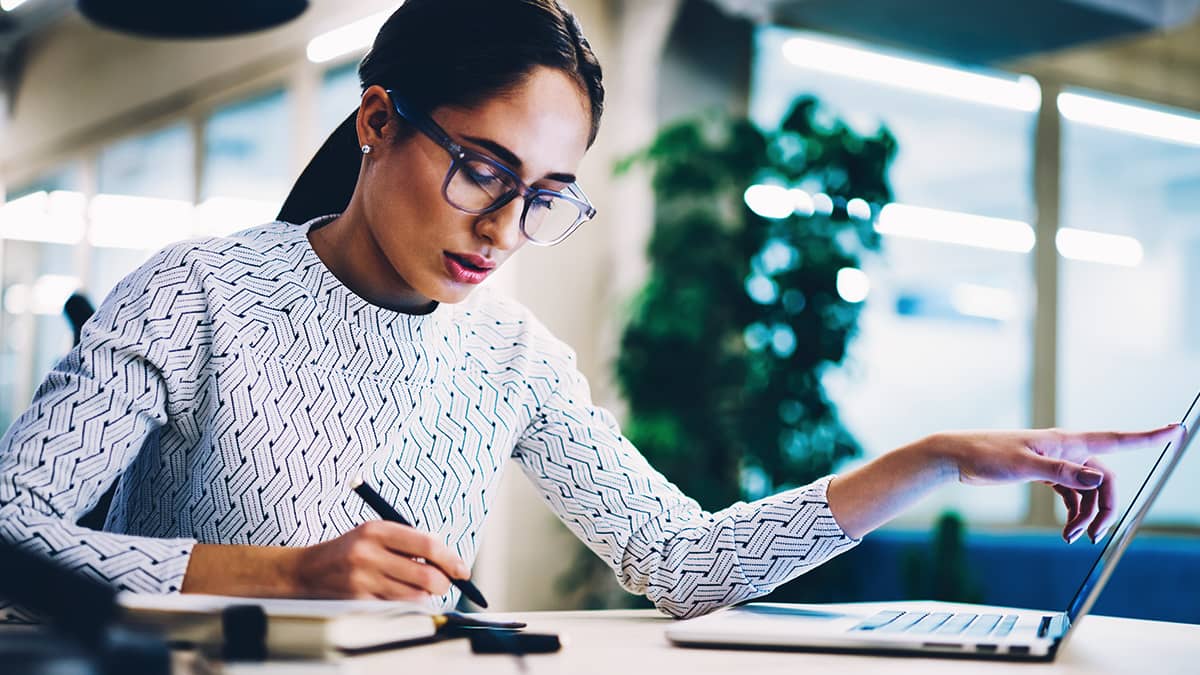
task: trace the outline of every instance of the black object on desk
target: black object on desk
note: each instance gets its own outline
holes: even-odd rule
[[[266,613],[260,605],[234,605],[224,609],[221,616],[223,641],[221,656],[224,661],[264,661],[268,655],[266,643],[268,624]]]
[[[22,549],[0,538],[0,597],[46,619],[56,631],[33,634],[16,632],[0,637],[0,662],[7,666],[17,663],[22,671],[34,673],[83,673],[105,675],[140,673],[151,675],[168,675],[171,667],[170,654],[163,639],[117,625],[118,613],[115,589],[65,567],[53,560]]]
[[[472,652],[478,654],[509,654],[519,656],[530,654],[537,654],[558,652],[562,646],[558,635],[550,633],[533,633],[502,631],[487,629],[479,629],[469,633]]]
[[[359,476],[352,482],[352,489],[383,519],[409,527],[413,526]],[[488,604],[484,597],[471,581],[453,578],[443,570],[441,570],[465,596],[480,607],[487,608]],[[425,561],[432,566],[433,561]]]

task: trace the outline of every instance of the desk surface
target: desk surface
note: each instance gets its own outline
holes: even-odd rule
[[[571,674],[635,675],[639,673],[703,675],[712,673],[779,674],[876,673],[885,665],[888,675],[986,674],[991,673],[1070,673],[1093,675],[1100,673],[1200,673],[1200,625],[1168,623],[1097,616],[1086,617],[1054,663],[1021,663],[915,657],[891,657],[773,651],[694,649],[674,647],[664,637],[663,630],[672,621],[651,610],[638,611],[530,612],[512,616],[528,622],[532,631],[556,632],[565,638],[565,648],[557,654],[526,656],[525,671],[531,675],[558,673]],[[326,664],[277,663],[228,667],[225,672],[247,675],[290,672],[365,675],[407,672],[452,675],[459,673],[522,673],[516,659],[510,656],[481,656],[472,654],[466,640],[452,641],[360,656]]]

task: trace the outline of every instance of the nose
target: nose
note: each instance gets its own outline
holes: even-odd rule
[[[520,220],[524,206],[524,200],[518,196],[499,209],[479,217],[476,221],[475,228],[478,235],[488,241],[493,247],[503,250],[513,250],[521,244],[523,237],[520,230]]]

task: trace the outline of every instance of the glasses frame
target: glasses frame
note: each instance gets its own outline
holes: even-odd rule
[[[510,168],[491,157],[464,147],[452,139],[448,133],[429,116],[418,112],[392,90],[385,90],[396,113],[403,119],[420,131],[450,155],[451,163],[442,185],[442,197],[454,208],[473,215],[485,215],[499,210],[519,196],[524,200],[519,226],[523,237],[532,244],[540,246],[552,246],[565,240],[581,226],[595,217],[597,211],[581,188],[575,183],[568,185],[566,193],[529,186]],[[449,196],[449,185],[467,160],[482,162],[511,178],[516,187],[489,206],[482,209],[469,209],[455,203]],[[550,241],[540,240],[529,234],[526,228],[526,217],[533,201],[538,195],[569,201],[579,209],[580,216],[563,234]]]

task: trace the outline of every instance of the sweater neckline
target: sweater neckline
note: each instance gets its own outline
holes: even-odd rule
[[[340,215],[335,213],[314,218],[298,226],[289,223],[285,231],[301,254],[301,269],[306,287],[326,312],[366,330],[406,341],[429,341],[444,333],[452,322],[453,306],[446,303],[437,303],[431,311],[421,314],[415,314],[389,309],[370,302],[345,285],[325,264],[313,249],[308,237],[310,231],[335,219]]]

